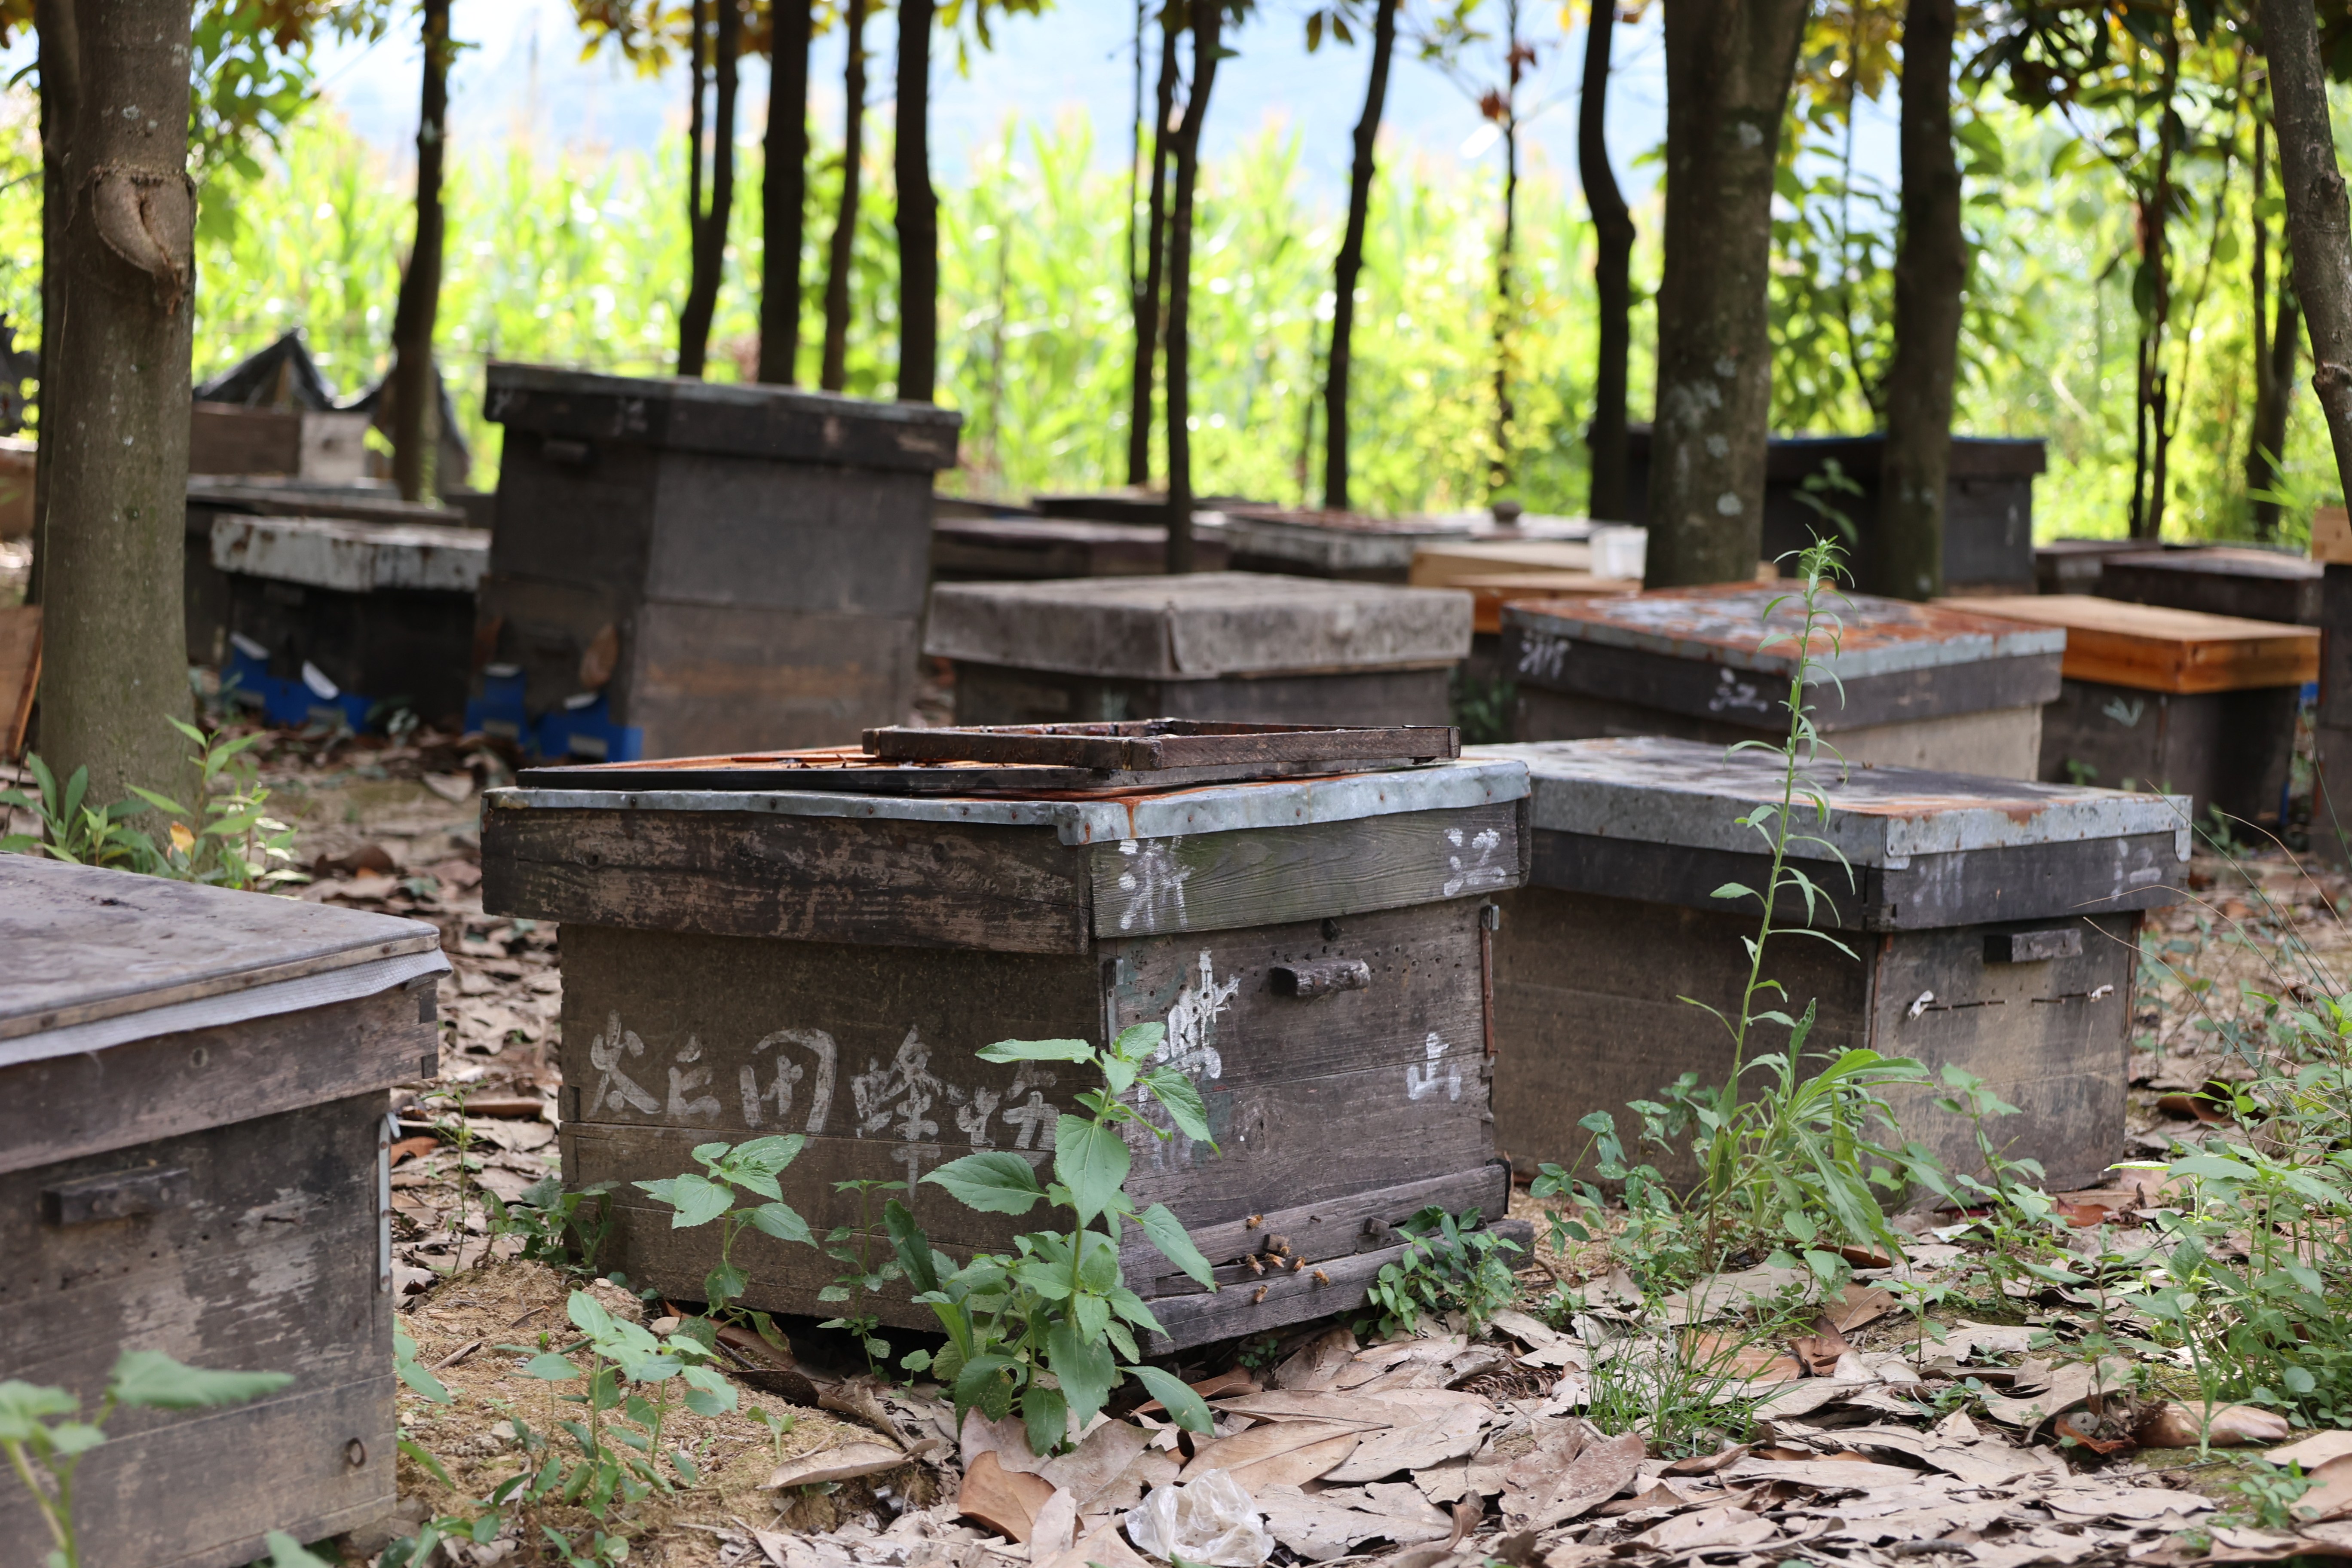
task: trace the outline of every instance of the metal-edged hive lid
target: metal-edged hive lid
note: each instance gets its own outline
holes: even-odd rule
[[[1236,572],[1160,576],[993,584],[940,584],[932,590],[924,648],[929,655],[993,666],[1117,679],[1202,679],[1234,674],[1317,673],[1444,666],[1467,657],[1472,642],[1472,600],[1459,592]]]
[[[0,974],[0,1067],[93,1050],[171,1032],[226,1024],[367,995],[447,969],[436,927],[416,921],[22,856],[0,854],[0,949],[10,960]]]
[[[1799,657],[1794,639],[1804,615],[1793,584],[1661,590],[1618,597],[1506,605],[1502,625],[1522,637],[1521,674],[1538,674],[1523,667],[1531,658],[1541,663],[1547,644],[1565,654],[1567,644],[1584,643],[1787,678]],[[1811,647],[1816,673],[1853,679],[2004,658],[2061,655],[2066,644],[2064,628],[2032,626],[1944,605],[1924,605],[1863,595],[1836,595],[1825,602],[1838,625],[1815,630]]]
[[[2169,833],[2178,860],[2188,859],[2191,823],[2189,797],[1887,767],[1849,767],[1826,755],[1801,768],[1790,829],[1824,842],[1853,866],[1902,869],[1916,856],[2063,844]],[[1465,758],[1519,760],[1530,772],[1530,819],[1533,828],[1676,847],[1754,853],[1770,844],[1742,820],[1760,806],[1779,806],[1784,797],[1785,764],[1780,753],[1645,736],[1469,748]],[[1828,858],[1827,849],[1817,841],[1792,851],[1806,858]],[[1816,815],[1809,792],[1817,793],[1828,808],[1825,819]]]
[[[1484,539],[1495,541],[1580,541],[1590,536],[1592,524],[1581,518],[1523,516],[1515,525],[1500,525],[1486,512],[1379,516],[1349,511],[1296,510],[1267,506],[1227,505],[1215,513],[1217,525],[1236,552],[1325,572],[1401,571],[1410,568],[1416,548],[1431,543]]]
[[[433,524],[382,524],[333,518],[246,516],[227,513],[215,516],[211,526],[212,564],[227,573],[352,593],[392,590],[475,593],[488,566],[490,537],[487,531]]]

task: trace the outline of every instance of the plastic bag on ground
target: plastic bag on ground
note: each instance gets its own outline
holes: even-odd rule
[[[1223,1568],[1259,1568],[1271,1555],[1276,1544],[1249,1493],[1224,1470],[1208,1469],[1188,1483],[1158,1485],[1124,1520],[1127,1535],[1137,1548],[1152,1556]]]

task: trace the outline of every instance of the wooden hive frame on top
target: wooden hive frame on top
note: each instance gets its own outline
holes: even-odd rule
[[[288,1372],[293,1384],[248,1405],[190,1412],[119,1410],[75,1479],[83,1561],[154,1568],[236,1568],[264,1555],[270,1528],[312,1541],[380,1519],[395,1504],[395,1390],[386,1090],[437,1071],[436,979],[448,969],[436,929],[422,922],[9,854],[0,858],[0,1366],[11,1378],[68,1389],[91,1415],[121,1352],[155,1349],[198,1368]],[[47,1534],[14,1482],[0,1488],[0,1541],[32,1550]]]
[[[627,1183],[688,1171],[697,1143],[797,1131],[811,1141],[784,1176],[785,1195],[818,1232],[858,1219],[838,1180],[916,1178],[976,1148],[1013,1149],[1043,1164],[1056,1116],[1087,1083],[1068,1064],[985,1064],[974,1051],[1003,1037],[1107,1039],[1137,1022],[1166,1024],[1164,1054],[1202,1086],[1221,1153],[1129,1127],[1136,1204],[1167,1202],[1232,1289],[1205,1294],[1130,1231],[1124,1268],[1177,1346],[1270,1328],[1358,1305],[1377,1269],[1400,1255],[1391,1227],[1429,1205],[1504,1216],[1508,1173],[1493,1160],[1488,1082],[1487,899],[1523,878],[1525,770],[1513,761],[1101,796],[911,798],[826,790],[667,790],[639,769],[603,790],[514,788],[486,797],[485,907],[564,922],[562,1149],[567,1183],[619,1182],[610,1264],[688,1300],[716,1255],[709,1230],[677,1231]],[[828,1269],[814,1254],[751,1233],[738,1247],[752,1307],[814,1313]],[[971,1212],[936,1185],[917,1185],[911,1205],[937,1245],[961,1259],[1039,1224]],[[1276,1236],[1312,1268],[1258,1276],[1244,1260]],[[894,1324],[935,1326],[898,1287],[872,1309]]]

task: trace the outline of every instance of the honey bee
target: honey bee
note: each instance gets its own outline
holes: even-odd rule
[[[1254,1275],[1263,1276],[1265,1268],[1255,1254],[1244,1255],[1242,1261],[1252,1270]]]
[[[1253,1215],[1246,1219],[1245,1229],[1256,1229],[1262,1226],[1264,1223],[1264,1216],[1260,1215]]]
[[[1328,1286],[1331,1282],[1327,1273],[1318,1268],[1313,1271],[1312,1278],[1316,1284],[1319,1286]]]
[[[1252,1299],[1252,1305],[1262,1303],[1267,1295],[1269,1287],[1261,1284],[1254,1293]]]
[[[1300,1271],[1305,1266],[1303,1258],[1293,1257],[1290,1261],[1290,1270],[1294,1273]]]

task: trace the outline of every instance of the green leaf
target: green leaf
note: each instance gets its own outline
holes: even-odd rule
[[[1047,1333],[1048,1363],[1080,1429],[1085,1428],[1107,1402],[1118,1376],[1117,1366],[1107,1342],[1081,1335],[1072,1321],[1055,1321]]]
[[[159,1351],[124,1352],[114,1366],[109,1391],[120,1404],[138,1407],[183,1410],[245,1403],[283,1388],[295,1381],[291,1374],[274,1372],[228,1372],[189,1368]]]
[[[1137,1224],[1161,1254],[1195,1281],[1213,1288],[1213,1274],[1211,1265],[1191,1239],[1184,1226],[1164,1204],[1154,1203],[1136,1216]]]
[[[1014,1386],[1008,1373],[1017,1373],[1017,1363],[1003,1355],[988,1354],[971,1358],[958,1370],[953,1385],[953,1399],[958,1410],[978,1407],[989,1420],[1000,1419],[1010,1410]]]
[[[454,1489],[456,1485],[436,1456],[420,1444],[407,1437],[397,1438],[397,1449],[425,1468],[445,1486]]]
[[[782,1202],[770,1202],[751,1210],[751,1224],[762,1233],[779,1239],[814,1246],[814,1242],[807,1224],[797,1212]]]
[[[691,1173],[659,1182],[640,1181],[635,1184],[674,1209],[672,1228],[689,1228],[704,1225],[727,1213],[733,1206],[734,1195],[731,1187]]]
[[[1208,1126],[1205,1104],[1195,1082],[1177,1069],[1162,1067],[1143,1074],[1143,1082],[1182,1132],[1192,1140],[1216,1147]]]
[[[1045,1040],[1003,1040],[979,1048],[976,1054],[981,1059],[993,1063],[1022,1061],[1062,1061],[1084,1063],[1093,1060],[1095,1049],[1088,1041],[1074,1039],[1049,1039]]]
[[[580,1370],[564,1356],[551,1352],[543,1352],[532,1358],[521,1370],[525,1375],[537,1379],[552,1382],[568,1380],[581,1376]]]
[[[1126,1059],[1139,1062],[1159,1049],[1164,1042],[1167,1031],[1165,1022],[1149,1022],[1131,1025],[1118,1036],[1112,1047],[1115,1053]]]
[[[445,1385],[426,1369],[418,1364],[416,1342],[403,1330],[395,1328],[395,1372],[402,1382],[433,1403],[444,1405],[451,1403],[452,1396]]]
[[[0,1383],[0,1442],[24,1442],[31,1440],[44,1417],[74,1415],[79,1409],[79,1399],[62,1388],[34,1384],[12,1378]]]
[[[281,1531],[272,1530],[266,1533],[265,1543],[270,1554],[268,1561],[269,1568],[331,1568],[327,1563],[308,1551],[289,1535]]]
[[[940,1184],[966,1206],[983,1213],[1025,1215],[1043,1196],[1034,1170],[1024,1157],[1008,1151],[983,1151],[955,1160],[923,1176],[923,1183]]]
[[[1130,1168],[1131,1157],[1121,1135],[1111,1126],[1064,1113],[1057,1123],[1055,1173],[1058,1181],[1068,1189],[1080,1226],[1089,1225],[1117,1200]],[[1082,1419],[1091,1419],[1091,1410]],[[1080,1403],[1073,1397],[1074,1409]]]
[[[681,1376],[688,1386],[684,1401],[688,1409],[699,1415],[710,1417],[731,1412],[738,1407],[738,1394],[732,1384],[715,1369],[704,1365],[686,1368]]]
[[[1213,1423],[1210,1410],[1201,1396],[1179,1377],[1160,1368],[1139,1364],[1128,1366],[1125,1370],[1138,1378],[1169,1412],[1171,1418],[1186,1430],[1203,1436],[1211,1431]]]
[[[668,1457],[673,1467],[690,1487],[699,1485],[699,1469],[684,1448],[676,1447],[669,1451]]]
[[[886,1202],[883,1214],[885,1227],[891,1239],[895,1252],[916,1295],[939,1290],[940,1282],[931,1261],[929,1242],[905,1205],[894,1197]]]
[[[1061,1390],[1036,1384],[1026,1391],[1022,1401],[1025,1435],[1033,1455],[1051,1457],[1068,1443],[1068,1407]]]

